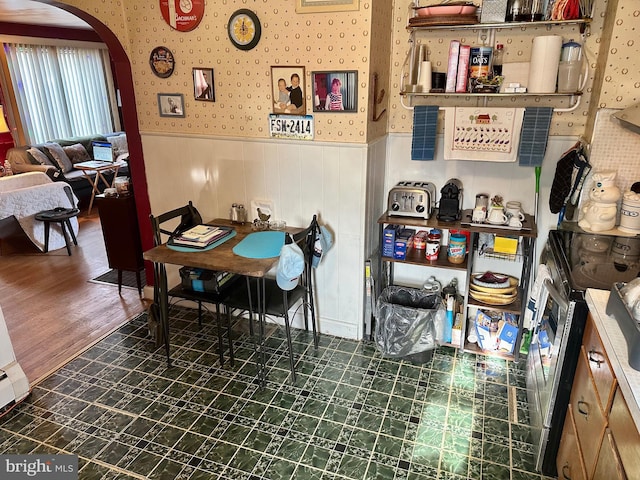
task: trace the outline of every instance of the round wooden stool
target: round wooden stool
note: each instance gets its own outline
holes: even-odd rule
[[[39,212],[35,216],[36,220],[44,222],[45,226],[45,234],[44,253],[48,253],[48,248],[50,229],[50,223],[59,223],[64,237],[65,239],[68,255],[71,256],[71,250],[67,230],[73,241],[74,245],[78,245],[70,220],[72,218],[79,214],[79,209],[75,208],[70,208],[56,207],[58,208]]]

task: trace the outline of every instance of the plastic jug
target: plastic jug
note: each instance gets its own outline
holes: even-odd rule
[[[579,62],[582,58],[582,47],[580,43],[576,42],[572,39],[562,45],[561,58],[561,62]]]

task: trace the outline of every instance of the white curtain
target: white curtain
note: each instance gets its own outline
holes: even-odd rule
[[[19,114],[29,143],[41,143],[52,139],[63,138],[109,132],[119,128],[119,123],[110,107],[114,96],[107,52],[97,48],[62,47],[58,46],[4,43],[4,47]]]

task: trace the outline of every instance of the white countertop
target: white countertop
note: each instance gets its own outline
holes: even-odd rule
[[[616,319],[606,314],[606,306],[611,292],[603,290],[587,289],[586,298],[589,310],[593,318],[614,372],[616,378],[637,428],[640,430],[640,372],[632,368],[628,362],[628,352],[627,343]]]

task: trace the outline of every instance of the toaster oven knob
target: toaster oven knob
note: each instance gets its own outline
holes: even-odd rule
[[[391,209],[394,211],[398,211],[400,208],[400,206],[398,202],[393,202],[391,206]]]
[[[423,213],[425,209],[423,205],[417,205],[416,207],[416,211],[419,213]]]

